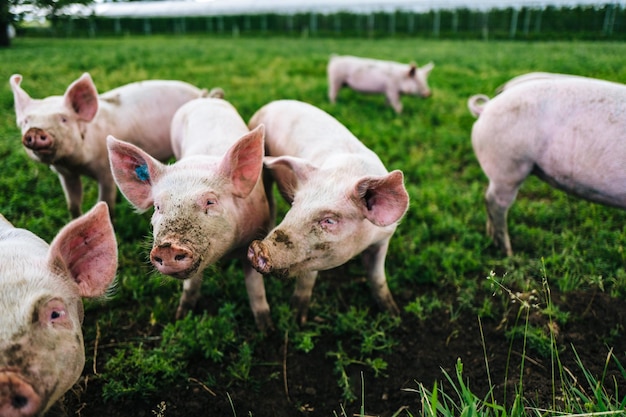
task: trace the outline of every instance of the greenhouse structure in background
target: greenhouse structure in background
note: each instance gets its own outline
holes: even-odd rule
[[[181,0],[114,2],[97,1],[88,6],[73,6],[64,11],[52,28],[44,29],[26,25],[19,30],[36,35],[37,31],[52,31],[55,36],[112,36],[170,34],[197,34],[204,33],[225,36],[273,36],[278,35],[311,36],[366,37],[374,38],[387,36],[472,39],[626,39],[626,0],[613,1],[591,0],[327,0],[312,1],[292,0]],[[30,19],[42,19],[32,8]]]

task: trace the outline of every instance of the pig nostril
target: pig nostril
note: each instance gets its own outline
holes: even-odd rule
[[[184,254],[179,254],[175,256],[175,260],[177,261],[181,261],[185,259],[186,257],[186,255]]]
[[[163,262],[162,258],[158,257],[155,256],[154,259],[154,261],[160,264],[161,266],[163,263]]]
[[[13,408],[17,409],[21,409],[26,407],[28,405],[29,401],[25,396],[21,395],[15,395],[11,400],[11,404]]]

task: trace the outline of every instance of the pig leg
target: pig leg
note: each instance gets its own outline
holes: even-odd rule
[[[296,277],[296,283],[294,292],[291,298],[291,307],[296,310],[298,323],[302,325],[307,322],[307,316],[313,288],[319,271],[308,271]]]
[[[99,178],[99,201],[104,201],[108,204],[109,212],[110,216],[113,217],[113,211],[115,206],[117,193],[117,187],[115,182],[112,176],[108,175],[104,178]]]
[[[509,208],[513,203],[517,193],[517,188],[503,187],[498,185],[491,181],[485,196],[485,200],[488,217],[486,227],[488,236],[492,238],[496,246],[505,251],[507,256],[512,256],[513,254],[508,231],[507,220],[507,215]]]
[[[396,89],[388,89],[386,92],[386,97],[388,102],[393,108],[397,114],[401,113],[403,108],[402,104],[400,101],[400,95],[398,90]]]
[[[182,319],[195,307],[200,296],[200,292],[202,281],[202,271],[200,273],[190,278],[183,281],[183,290],[175,316],[176,320]]]
[[[328,93],[329,101],[333,104],[335,104],[337,95],[343,84],[341,80],[335,77],[329,76],[328,83],[329,84],[328,88]]]
[[[81,206],[82,204],[83,190],[80,176],[58,171],[54,166],[53,169],[57,172],[65,194],[67,204],[72,218],[76,218],[80,216],[82,212]]]
[[[493,240],[497,247],[505,251],[507,256],[512,256],[513,252],[510,241],[507,223],[507,214],[516,197],[519,187],[532,171],[534,164],[531,160],[512,159],[508,156],[494,151],[490,157],[479,159],[481,166],[489,179],[489,185],[485,194],[485,200],[488,217],[487,222],[487,233]]]
[[[246,260],[244,263],[245,282],[250,304],[255,320],[258,329],[262,331],[273,329],[273,325],[270,314],[270,308],[266,298],[263,275],[256,271]]]
[[[390,239],[389,238],[379,244],[368,247],[361,255],[363,264],[367,270],[368,279],[370,284],[372,294],[381,309],[388,311],[391,315],[396,316],[400,315],[400,310],[394,300],[387,283],[385,272],[385,261]]]

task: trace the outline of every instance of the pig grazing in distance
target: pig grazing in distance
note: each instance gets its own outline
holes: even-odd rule
[[[393,314],[400,314],[387,284],[384,265],[390,239],[399,221],[408,208],[409,198],[403,183],[403,173],[398,170],[389,173],[377,155],[361,143],[348,129],[327,113],[309,104],[291,100],[281,100],[269,103],[256,112],[249,123],[250,129],[264,124],[266,131],[266,153],[265,164],[272,172],[281,193],[291,205],[282,222],[270,232],[265,239],[252,241],[247,256],[256,269],[265,274],[273,271],[296,278],[296,287],[292,297],[292,305],[297,309],[298,319],[301,323],[306,321],[312,291],[318,272],[339,266],[361,253],[374,297],[381,308]]]
[[[269,306],[266,299],[263,277],[245,261],[247,247],[253,239],[265,236],[270,226],[270,211],[261,176],[263,168],[264,142],[264,130],[262,126],[250,131],[234,107],[226,101],[214,98],[203,98],[186,103],[176,114],[171,127],[172,144],[177,160],[172,166],[162,164],[134,145],[108,137],[108,145],[113,175],[124,196],[141,212],[155,206],[152,218],[154,243],[149,258],[159,272],[184,280],[183,290],[176,316],[181,319],[194,307],[200,295],[200,288],[204,269],[225,256],[241,257],[244,261],[245,280],[250,303],[258,328],[262,330],[272,327]]]
[[[15,228],[0,214],[0,304],[2,312],[0,316],[0,417],[42,416],[77,381],[83,370],[85,359],[82,330],[83,308],[81,297],[101,297],[113,282],[117,266],[117,247],[106,204],[101,201],[83,216],[70,222],[59,232],[50,245],[29,231]]]
[[[328,93],[330,102],[334,104],[339,90],[345,85],[356,91],[367,93],[384,93],[388,102],[398,114],[402,112],[401,94],[417,95],[423,98],[431,97],[431,91],[428,85],[427,79],[435,64],[431,62],[419,68],[415,63],[405,64],[395,62],[349,56],[332,55],[327,66],[328,84]]]
[[[67,88],[63,96],[52,96],[42,99],[33,99],[20,86],[23,77],[17,74],[10,77],[10,84],[13,91],[17,124],[22,134],[22,143],[28,155],[34,160],[49,165],[59,176],[70,212],[74,218],[81,214],[82,192],[81,176],[86,175],[97,180],[99,187],[99,200],[107,202],[109,210],[113,212],[117,190],[109,166],[105,138],[110,134],[129,141],[149,151],[152,156],[162,161],[172,156],[169,129],[173,115],[182,104],[206,94],[206,91],[180,81],[152,80],[132,83],[99,95],[89,73],[85,73]]]
[[[478,119],[473,125],[471,137],[475,154],[489,182],[485,197],[487,212],[487,231],[494,241],[508,256],[513,254],[507,224],[507,214],[516,197],[519,188],[527,176],[534,174],[552,186],[587,200],[626,209],[626,85],[578,76],[544,73],[531,73],[513,79],[505,85],[500,94],[490,100],[484,95],[471,96],[468,102],[469,109]]]

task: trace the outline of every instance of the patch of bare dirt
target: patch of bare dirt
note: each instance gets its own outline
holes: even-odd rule
[[[477,316],[461,315],[452,322],[448,312],[440,311],[422,322],[405,312],[401,326],[393,331],[393,336],[399,343],[395,351],[384,358],[389,363],[384,376],[376,376],[356,364],[348,368],[350,380],[358,400],[345,404],[334,371],[334,360],[325,353],[336,349],[338,339],[330,333],[317,339],[314,349],[308,353],[286,349],[285,334],[270,334],[255,352],[255,365],[251,372],[251,383],[209,388],[194,380],[184,381],[169,391],[140,402],[103,402],[100,381],[89,379],[90,370],[86,366],[84,379],[66,396],[64,407],[67,415],[134,417],[154,416],[171,417],[210,416],[352,416],[361,413],[361,380],[364,380],[364,411],[366,416],[390,416],[402,409],[419,416],[422,408],[419,395],[414,391],[420,384],[432,391],[436,380],[448,395],[455,397],[454,389],[447,384],[443,369],[455,379],[455,365],[459,358],[463,364],[463,377],[472,391],[481,398],[493,398],[500,404],[512,402],[521,377],[524,397],[539,407],[549,409],[562,398],[560,387],[553,384],[555,367],[550,357],[544,357],[524,345],[521,340],[510,343],[504,334],[517,318],[517,311],[503,312],[497,320],[484,319],[479,322]],[[623,330],[626,314],[624,302],[601,293],[588,291],[552,295],[554,303],[562,310],[570,312],[570,317],[566,324],[554,330],[560,350],[558,357],[567,377],[573,378],[591,395],[590,388],[576,359],[576,354],[587,371],[598,380],[603,379],[610,395],[616,386],[621,396],[626,390],[626,380],[615,361],[607,359],[610,349],[622,364],[626,364],[626,334]],[[546,316],[532,313],[528,322],[539,327],[547,325]],[[198,368],[217,366],[199,362]],[[495,389],[489,394],[491,385]]]

